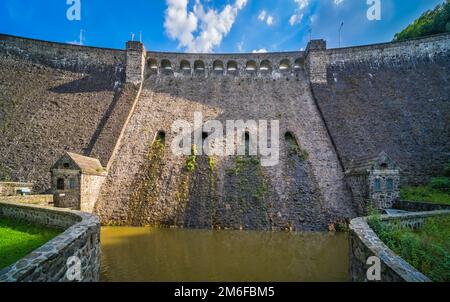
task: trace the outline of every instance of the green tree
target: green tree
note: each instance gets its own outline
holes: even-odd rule
[[[401,32],[396,34],[393,41],[401,41],[421,37],[437,34],[443,33],[450,32],[450,0],[446,0],[444,3],[440,4],[433,9],[427,11],[411,24]]]

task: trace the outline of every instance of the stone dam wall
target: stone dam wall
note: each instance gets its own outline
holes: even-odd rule
[[[17,57],[24,60],[39,64],[69,71],[88,74],[102,72],[110,72],[115,69],[121,68],[125,68],[125,51],[121,50],[90,47],[76,45],[42,41],[0,34],[0,48],[3,55]]]
[[[22,220],[43,226],[61,229],[62,233],[44,245],[10,266],[0,271],[0,282],[67,282],[72,281],[67,279],[67,272],[70,267],[67,264],[69,257],[78,257],[81,262],[81,282],[95,282],[99,281],[100,275],[100,225],[98,217],[90,214],[67,210],[37,206],[26,205],[0,201],[0,217]]]
[[[203,55],[205,69],[184,74],[175,70],[166,70],[153,74],[147,74],[135,112],[125,130],[124,137],[110,170],[102,195],[97,205],[97,212],[105,223],[111,222],[122,224],[178,226],[196,228],[270,229],[319,230],[335,219],[354,216],[350,196],[345,187],[343,173],[331,143],[310,93],[306,75],[302,69],[285,71],[282,76],[273,71],[262,74],[255,73],[242,76],[236,73],[219,75],[210,73],[215,61],[219,59],[226,63],[229,57]],[[193,121],[195,112],[203,112],[204,121],[217,120],[225,124],[227,120],[280,120],[281,149],[280,163],[274,167],[263,167],[258,158],[233,156],[224,158],[214,157],[214,168],[210,167],[210,158],[198,156],[196,171],[186,171],[187,157],[175,157],[169,148],[174,136],[170,127],[175,120]],[[295,144],[308,154],[308,158],[303,158],[297,153],[292,153],[288,142],[284,137],[288,132],[293,134]],[[160,130],[166,133],[166,146],[161,150],[157,150],[152,146],[155,136]],[[287,59],[292,67],[296,57],[290,54],[275,54],[271,63]],[[166,54],[147,53],[147,59],[161,62],[167,58]],[[174,67],[180,62],[190,60],[188,55],[179,55],[171,61]],[[235,56],[231,58],[242,65],[247,56]],[[258,65],[263,61],[255,59]]]
[[[449,34],[404,42],[327,50],[325,41],[312,41],[306,51],[262,54],[183,54],[146,51],[138,42],[129,42],[125,51],[66,45],[0,35],[0,132],[6,137],[0,143],[0,177],[35,182],[37,191],[45,192],[50,186],[48,169],[64,150],[99,158],[109,173],[95,209],[105,224],[155,225],[206,228],[281,229],[304,230],[323,229],[333,221],[354,217],[355,213],[343,173],[353,159],[386,151],[402,168],[403,184],[422,183],[441,172],[442,164],[449,159],[449,73]],[[216,157],[197,156],[194,172],[186,169],[187,157],[176,157],[169,151],[173,136],[171,129],[172,122],[181,119],[192,122],[194,112],[202,112],[205,120],[280,120],[280,165],[264,168],[257,157]],[[165,132],[165,145],[155,140],[158,132]]]
[[[449,162],[450,156],[450,34],[398,43],[392,43],[361,47],[327,50],[321,53],[322,60],[312,68],[311,73],[322,76],[325,82],[317,81],[312,84],[312,90],[345,168],[352,159],[364,156],[373,156],[385,151],[402,169],[401,173],[403,184],[415,185],[427,183],[432,176],[442,175],[444,163]]]
[[[34,190],[39,193],[48,192],[51,184],[49,169],[58,158],[66,151],[100,158],[104,166],[108,164],[109,158],[136,96],[136,91],[124,83],[125,77],[125,51],[103,49],[53,43],[0,35],[0,137],[0,179],[29,180],[35,184]]]

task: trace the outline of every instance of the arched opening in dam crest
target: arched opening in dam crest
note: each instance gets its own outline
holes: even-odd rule
[[[270,73],[272,70],[272,65],[270,61],[268,60],[265,60],[261,61],[260,65],[260,69],[261,73]]]
[[[189,61],[185,60],[182,60],[180,63],[180,71],[184,73],[190,73],[191,69],[191,65]]]
[[[163,72],[168,73],[172,73],[173,71],[172,64],[169,60],[165,59],[164,58],[161,62],[161,68]]]
[[[246,71],[249,73],[255,73],[257,70],[257,63],[253,60],[251,60],[246,63]]]
[[[158,63],[156,59],[150,58],[147,62],[148,73],[151,74],[157,74],[158,72]]]
[[[289,60],[290,59],[284,59],[280,61],[279,68],[280,72],[289,72],[291,68],[291,64]]]
[[[305,60],[303,58],[299,58],[295,60],[294,65],[294,70],[297,71],[303,70],[305,66]]]
[[[215,60],[213,63],[213,71],[218,74],[223,74],[224,70],[224,64],[223,62],[219,60]]]
[[[194,63],[194,71],[197,73],[204,73],[205,71],[205,64],[204,62],[200,60],[196,60]]]
[[[229,61],[227,64],[227,73],[229,73],[234,74],[238,72],[238,65],[236,61]]]

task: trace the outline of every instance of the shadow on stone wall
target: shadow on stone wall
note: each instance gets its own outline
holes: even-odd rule
[[[119,82],[120,78],[113,73],[109,72],[110,73],[95,73],[89,74],[80,79],[57,86],[49,89],[50,92],[60,93],[64,94],[69,93],[81,93],[92,92],[109,91],[113,91],[115,87],[114,86],[116,81]]]

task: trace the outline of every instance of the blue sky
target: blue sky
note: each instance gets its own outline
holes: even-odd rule
[[[126,1],[112,0],[0,0],[0,33],[9,34],[52,41],[74,43],[79,42],[80,30],[84,33],[83,45],[123,49],[126,41],[130,39],[132,31],[139,40],[139,32],[142,32],[142,39],[147,49],[157,51],[183,51],[227,53],[261,51],[281,51],[298,50],[305,47],[312,29],[312,38],[321,38],[326,39],[330,48],[338,46],[338,28],[343,21],[341,45],[346,46],[369,44],[390,41],[396,32],[400,31],[426,10],[434,7],[444,0],[379,0],[381,4],[381,20],[369,21],[366,14],[370,7],[365,0],[130,0]],[[81,1],[80,20],[67,20],[67,10],[73,6],[66,3]]]

